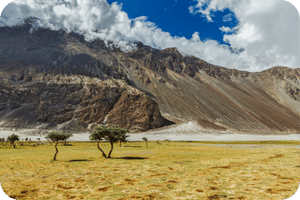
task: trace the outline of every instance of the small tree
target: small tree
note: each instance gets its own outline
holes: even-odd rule
[[[97,145],[98,149],[102,152],[103,157],[107,158],[106,157],[106,155],[102,149],[100,148],[99,143],[100,141],[104,139],[105,135],[109,134],[110,130],[110,128],[106,126],[100,125],[102,126],[95,127],[95,129],[92,133],[89,138],[91,139],[89,140],[92,140],[97,141]]]
[[[124,143],[125,143],[129,140],[126,139],[131,136],[125,134],[129,132],[127,129],[121,129],[120,132],[120,138],[119,143],[120,141],[120,148],[121,146],[122,141]]]
[[[126,133],[130,132],[126,129],[119,128],[118,126],[113,127],[109,127],[105,125],[100,125],[102,126],[95,127],[95,129],[91,135],[90,136],[90,140],[94,140],[97,141],[97,145],[98,149],[102,152],[103,157],[107,158],[111,158],[111,154],[113,150],[113,144],[119,141],[124,142],[125,142],[127,137]],[[100,149],[99,142],[103,139],[107,141],[111,144],[111,148],[109,153],[107,156],[104,152],[101,148]]]
[[[16,144],[15,146],[15,141],[19,141],[20,140],[18,135],[12,134],[11,136],[7,137],[7,141],[11,143],[15,149]]]
[[[55,142],[55,146],[56,152],[54,156],[54,159],[52,160],[56,160],[56,158],[58,151],[57,146],[59,141],[64,141],[68,139],[68,138],[72,136],[72,134],[68,133],[63,133],[51,132],[44,138],[51,140],[53,142]]]
[[[147,148],[148,148],[147,141],[148,143],[148,139],[145,137],[143,137],[142,140],[144,140],[146,143]]]

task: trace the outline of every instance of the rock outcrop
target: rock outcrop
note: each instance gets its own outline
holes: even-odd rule
[[[105,123],[111,125],[116,125],[136,131],[142,131],[162,127],[171,123],[162,117],[159,110],[158,105],[155,101],[142,92],[128,85],[124,81],[110,79],[104,80],[74,75],[70,76],[49,76],[46,82],[34,79],[27,81],[22,81],[18,82],[12,81],[7,82],[4,95],[1,95],[0,114],[2,121],[0,126],[9,127],[14,127],[33,128],[39,126],[45,128],[47,125],[41,126],[41,124],[57,124],[59,129],[66,130],[86,130],[88,124],[95,123],[100,124]]]

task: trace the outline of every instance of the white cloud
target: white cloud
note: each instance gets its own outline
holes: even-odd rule
[[[23,19],[30,16],[34,16],[40,19],[39,26],[44,27],[48,27],[55,30],[63,29],[67,31],[71,31],[75,29],[79,30],[83,33],[85,33],[86,39],[91,40],[98,37],[104,40],[111,40],[115,42],[115,44],[121,46],[125,50],[129,50],[133,47],[128,43],[135,40],[133,38],[129,38],[125,33],[130,32],[131,28],[131,21],[126,13],[121,10],[121,6],[116,3],[109,5],[106,0],[53,0],[49,1],[45,0],[16,0],[5,8],[2,14],[2,22],[10,26],[20,23]],[[135,23],[136,23],[143,18],[139,18]],[[94,32],[98,29],[98,33]]]
[[[211,63],[222,66],[247,70],[254,71],[265,69],[276,65],[280,65],[292,67],[298,67],[299,59],[299,17],[295,10],[291,5],[280,0],[198,0],[197,5],[189,8],[191,13],[195,14],[199,13],[213,23],[213,12],[220,10],[229,9],[233,12],[239,21],[239,25],[233,28],[225,27],[220,27],[220,30],[226,33],[223,39],[231,44],[232,49],[246,49],[239,54],[234,53],[225,45],[220,45],[216,40],[201,40],[201,33],[195,32],[190,40],[184,37],[172,37],[169,33],[164,31],[157,27],[155,23],[147,21],[147,17],[143,16],[133,19],[129,19],[128,15],[122,9],[122,5],[115,3],[109,5],[106,0],[16,0],[15,2],[7,6],[3,12],[1,22],[11,26],[20,23],[25,18],[31,16],[35,16],[41,19],[38,26],[47,27],[57,30],[61,28],[70,31],[76,29],[84,33],[87,40],[91,40],[98,37],[106,41],[112,41],[124,51],[129,51],[136,47],[130,43],[136,41],[140,41],[147,45],[160,48],[177,47],[182,53],[193,55]]]
[[[223,17],[223,21],[226,22],[232,21],[232,14],[230,13],[228,14]]]
[[[194,8],[194,6],[190,6],[189,8],[189,12],[192,14],[196,14],[194,11],[195,6]]]
[[[228,33],[234,31],[232,29],[228,27],[223,26],[219,28],[222,32]]]
[[[266,69],[278,65],[299,68],[299,15],[294,7],[290,4],[282,0],[214,0],[210,1],[204,0],[197,0],[197,4],[191,8],[193,15],[198,13],[206,17],[208,21],[213,22],[213,12],[229,9],[234,13],[239,22],[238,26],[234,28],[236,30],[233,35],[228,27],[222,27],[219,29],[226,33],[223,39],[230,44],[232,48],[244,48],[245,50],[240,55],[237,61],[232,63],[240,68],[253,71]],[[231,67],[231,63],[228,62],[225,66]]]

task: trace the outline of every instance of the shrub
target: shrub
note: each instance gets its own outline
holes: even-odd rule
[[[20,140],[18,135],[12,134],[11,136],[7,137],[7,141],[11,143],[15,149],[16,144],[15,146],[15,141],[19,141]]]

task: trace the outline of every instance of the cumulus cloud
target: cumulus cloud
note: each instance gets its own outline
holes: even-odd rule
[[[135,45],[131,42],[140,41],[147,45],[162,49],[172,47],[177,47],[182,53],[193,55],[213,64],[228,67],[256,71],[268,68],[276,65],[280,65],[292,67],[298,67],[299,57],[299,38],[299,17],[296,11],[290,4],[286,3],[282,0],[210,0],[197,0],[197,4],[189,8],[191,13],[196,14],[200,14],[213,24],[213,12],[229,9],[234,13],[239,22],[238,26],[233,28],[225,27],[220,27],[220,30],[224,32],[224,41],[228,42],[231,46],[223,45],[214,40],[201,40],[201,33],[195,32],[190,39],[176,36],[172,37],[169,33],[162,30],[153,22],[147,21],[147,17],[143,16],[133,19],[129,19],[127,13],[122,10],[122,5],[116,3],[108,4],[106,0],[17,0],[7,6],[2,13],[0,21],[0,26],[11,26],[23,23],[24,19],[30,16],[34,16],[40,19],[36,24],[41,27],[46,27],[56,30],[63,29],[67,31],[76,31],[84,34],[87,40],[91,40],[99,38],[105,41],[113,41],[115,45],[126,51],[135,50]],[[234,53],[233,49],[245,49],[238,53]],[[224,19],[229,20],[230,16]]]
[[[239,56],[237,61],[233,63],[228,63],[226,67],[234,67],[253,71],[257,71],[269,68],[276,65],[287,66],[294,68],[299,68],[299,15],[293,5],[285,1],[281,0],[214,0],[210,1],[206,0],[197,0],[197,4],[190,8],[193,14],[200,14],[205,17],[209,22],[213,22],[213,13],[217,11],[223,11],[226,9],[230,9],[235,15],[239,22],[233,34],[229,27],[220,27],[220,30],[226,33],[223,38],[224,41],[229,43],[232,48],[241,48],[245,49]]]
[[[25,19],[31,16],[39,18],[38,26],[50,28],[54,30],[64,29],[68,32],[76,30],[84,34],[87,40],[91,40],[98,38],[108,41],[114,41],[116,45],[122,47],[124,51],[132,49],[132,45],[129,44],[135,39],[128,37],[123,33],[130,32],[131,28],[132,28],[131,21],[126,13],[121,10],[121,5],[116,3],[108,4],[106,0],[30,0],[16,0],[8,5],[2,12],[2,23],[11,26],[22,23]],[[142,18],[135,20],[134,24],[137,24]]]

